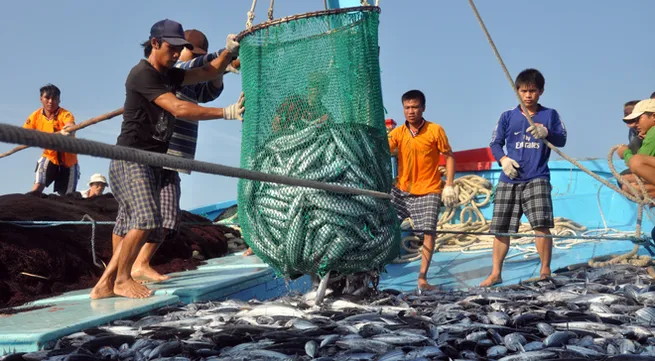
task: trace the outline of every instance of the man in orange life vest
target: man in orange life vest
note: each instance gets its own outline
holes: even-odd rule
[[[41,194],[45,188],[54,182],[54,191],[62,195],[69,194],[75,192],[80,175],[80,171],[76,154],[45,149],[42,155],[37,162],[36,171],[36,179],[31,191],[35,194]],[[67,129],[75,124],[75,119],[71,112],[59,106],[61,97],[61,90],[53,84],[48,84],[40,88],[40,100],[43,106],[31,114],[23,125],[24,128],[50,133],[59,133],[66,136],[73,135]]]
[[[391,191],[392,203],[401,222],[408,217],[413,220],[415,233],[423,233],[422,259],[418,279],[418,289],[433,290],[434,286],[429,284],[427,275],[434,250],[439,210],[442,204],[448,207],[454,206],[458,201],[457,189],[453,185],[455,170],[455,161],[449,141],[443,128],[438,124],[423,119],[426,102],[425,94],[418,90],[410,90],[401,97],[406,122],[388,133],[388,140],[391,154],[397,153],[398,165],[398,175]],[[445,157],[447,171],[445,185],[439,168],[441,154]]]

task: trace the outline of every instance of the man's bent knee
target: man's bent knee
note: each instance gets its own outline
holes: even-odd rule
[[[639,174],[635,170],[640,168],[647,164],[647,156],[639,154],[636,154],[632,156],[628,162],[628,166],[632,173],[637,174]]]

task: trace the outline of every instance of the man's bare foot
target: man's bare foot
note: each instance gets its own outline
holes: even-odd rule
[[[551,277],[551,271],[549,267],[542,267],[540,273],[540,279],[545,279]]]
[[[160,274],[158,272],[148,265],[149,266],[138,268],[139,269],[132,268],[131,275],[134,280],[140,283],[147,282],[159,282],[164,281],[170,279],[170,276]]]
[[[245,256],[249,256],[254,254],[253,249],[249,247],[242,255]]]
[[[489,277],[482,282],[481,282],[479,286],[482,287],[489,287],[502,283],[502,279],[501,276],[491,275]]]
[[[418,288],[421,290],[431,291],[437,289],[437,287],[429,284],[426,279],[419,278],[418,281]]]
[[[106,282],[99,281],[94,287],[90,293],[90,298],[93,299],[99,299],[113,297],[114,295],[113,289],[113,285],[111,285]]]
[[[153,291],[131,279],[120,283],[116,282],[113,290],[115,295],[120,296],[131,298],[146,298],[152,295]]]

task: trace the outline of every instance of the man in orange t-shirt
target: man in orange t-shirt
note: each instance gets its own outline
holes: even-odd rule
[[[402,95],[402,100],[406,121],[403,125],[392,130],[388,135],[391,153],[397,152],[398,164],[398,175],[391,193],[392,197],[392,203],[401,221],[408,217],[412,219],[415,232],[423,234],[422,260],[418,280],[418,288],[423,289],[435,289],[427,281],[427,275],[435,245],[435,233],[437,225],[440,205],[442,201],[445,206],[454,206],[458,201],[458,196],[453,184],[455,169],[455,162],[448,139],[442,127],[438,124],[427,121],[422,117],[425,109],[425,96],[420,90],[411,90]],[[439,168],[439,164],[441,153],[446,159],[447,178],[444,186]]]
[[[36,171],[36,179],[31,192],[38,194],[42,193],[44,189],[54,182],[54,191],[62,195],[69,194],[75,192],[80,175],[80,171],[76,154],[45,149],[42,155],[37,162]],[[56,85],[48,84],[40,88],[40,100],[43,106],[30,115],[22,127],[49,133],[59,133],[66,136],[73,134],[66,129],[75,124],[75,119],[71,112],[59,106],[61,93]]]

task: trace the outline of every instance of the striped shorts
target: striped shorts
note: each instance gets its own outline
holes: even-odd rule
[[[120,160],[111,160],[109,174],[109,182],[111,190],[119,205],[119,209],[113,233],[120,236],[125,236],[131,229],[148,230],[155,230],[160,233],[162,225],[160,198],[160,186],[161,168]],[[155,240],[162,237],[154,237]]]
[[[433,234],[436,230],[441,202],[440,194],[433,193],[419,196],[402,191],[395,187],[392,187],[391,194],[392,198],[391,201],[392,205],[396,211],[398,217],[401,222],[406,218],[410,218],[413,222],[416,233]]]
[[[77,163],[70,168],[55,164],[45,157],[40,157],[37,163],[35,171],[35,183],[41,184],[48,188],[54,181],[54,191],[62,195],[70,194],[76,192],[78,181],[80,177],[80,169]]]
[[[551,195],[552,187],[548,179],[535,179],[528,182],[522,183],[514,183],[499,182],[496,189],[494,209],[490,228],[490,232],[495,233],[514,233],[518,231],[521,221],[521,216],[525,214],[532,228],[554,228],[553,208]]]

